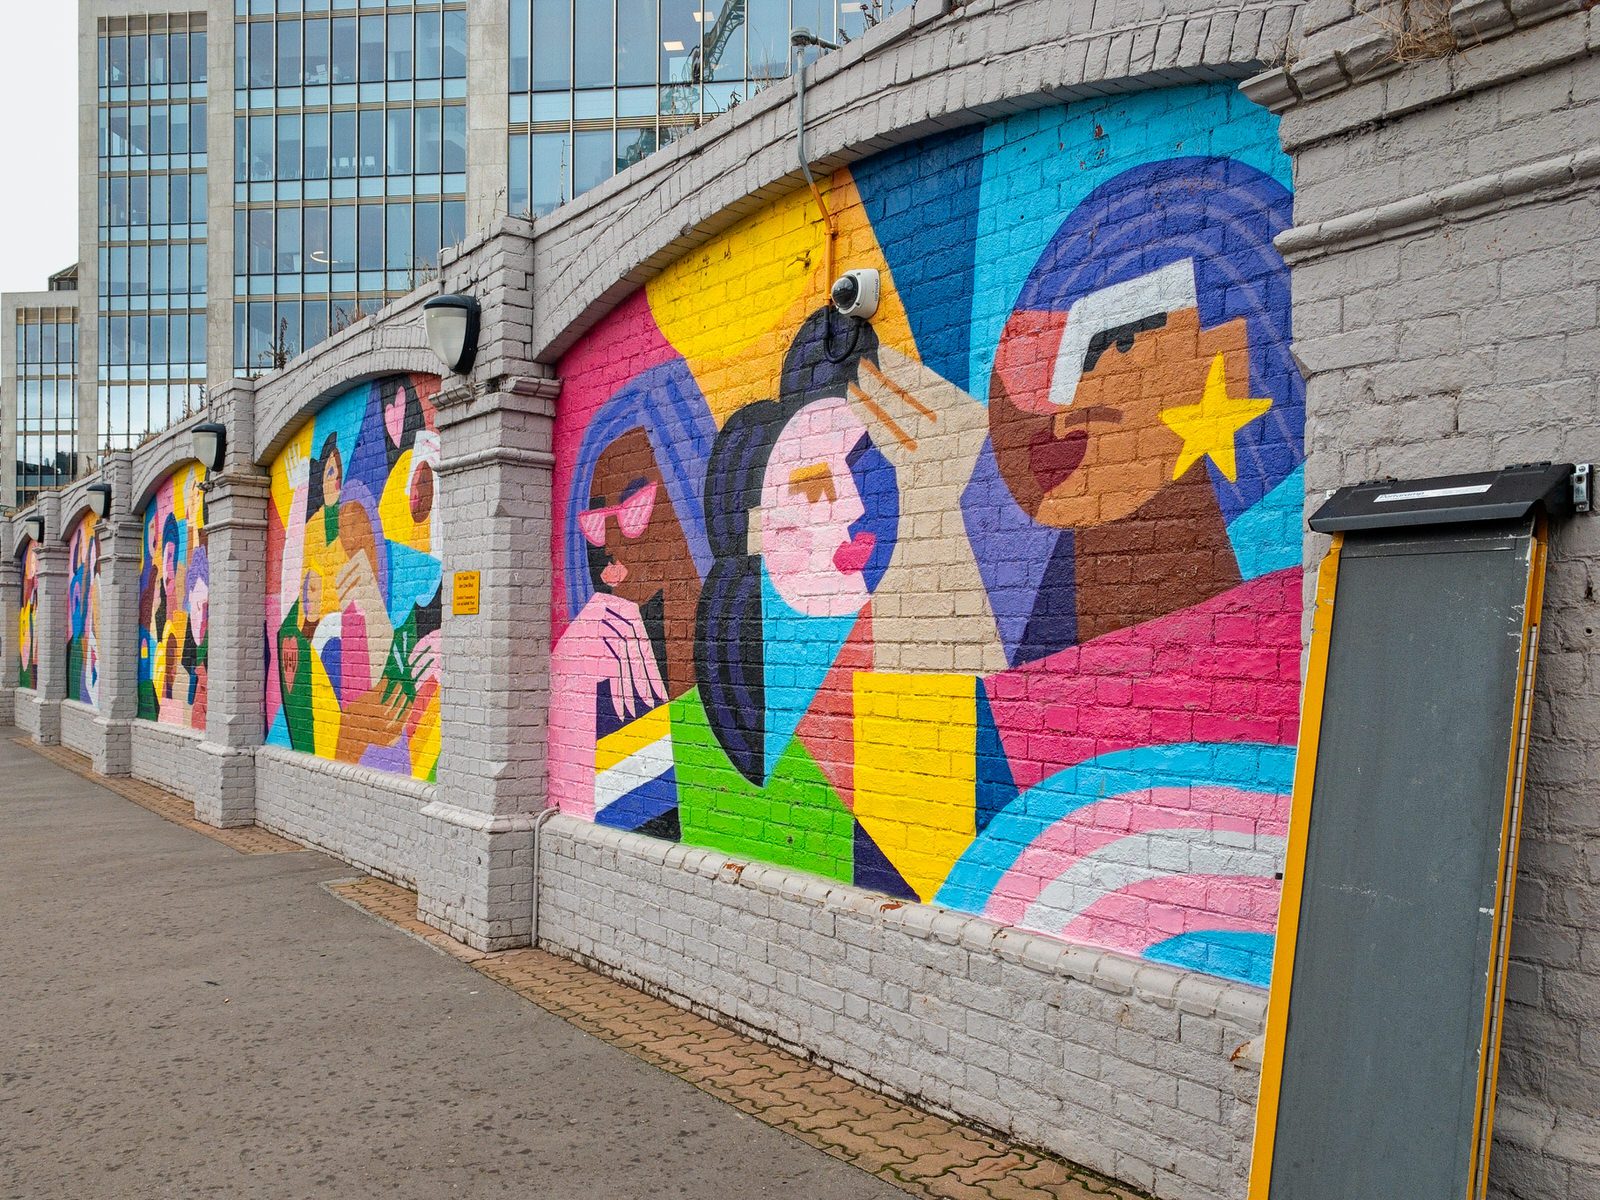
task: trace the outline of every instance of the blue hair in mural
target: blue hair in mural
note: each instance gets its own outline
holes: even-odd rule
[[[631,430],[642,430],[648,439],[660,473],[699,573],[703,576],[710,570],[712,558],[703,522],[705,466],[717,431],[705,402],[683,360],[674,360],[639,375],[600,408],[587,428],[578,453],[567,503],[565,570],[569,614],[579,613],[595,591],[588,544],[580,528],[579,517],[588,504],[600,454]]]
[[[1290,274],[1272,240],[1292,225],[1292,195],[1278,181],[1249,165],[1222,157],[1180,157],[1131,168],[1097,188],[1068,216],[1031,275],[1016,304],[1017,311],[1066,312],[1084,297],[1186,260],[1193,264],[1193,294],[1203,329],[1243,318],[1248,330],[1251,395],[1271,397],[1275,403],[1265,418],[1241,429],[1236,442],[1242,469],[1238,480],[1230,483],[1212,466],[1211,475],[1225,519],[1231,521],[1250,508],[1303,461],[1304,383],[1290,356]]]

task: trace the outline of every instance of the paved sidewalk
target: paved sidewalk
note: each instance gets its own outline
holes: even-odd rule
[[[518,1197],[522,1200],[632,1200],[645,1197],[803,1197],[812,1200],[900,1197],[899,1190],[784,1134],[536,1007],[462,963],[369,918],[321,886],[357,874],[345,864],[312,852],[242,854],[166,821],[12,743],[9,729],[0,733],[0,1197],[24,1200],[161,1197],[377,1198]]]

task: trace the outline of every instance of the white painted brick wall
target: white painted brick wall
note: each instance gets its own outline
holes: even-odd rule
[[[131,774],[133,778],[165,789],[193,803],[200,795],[207,779],[206,764],[201,747],[203,735],[197,731],[145,720],[131,722]]]
[[[93,758],[103,742],[103,732],[97,728],[98,713],[93,707],[79,702],[68,700],[62,702],[60,739],[62,745],[76,752]]]
[[[361,767],[330,761],[269,745],[256,752],[256,822],[264,828],[324,850],[375,875],[410,886],[416,883],[417,864],[424,852],[425,838],[421,810],[434,796],[433,786]]]
[[[1264,1022],[1265,994],[1257,989],[1044,938],[931,906],[902,903],[857,888],[558,816],[540,831],[537,878],[539,943],[884,1090],[1045,1148],[1171,1200],[1232,1200],[1243,1193],[1258,1076],[1254,1050]]]

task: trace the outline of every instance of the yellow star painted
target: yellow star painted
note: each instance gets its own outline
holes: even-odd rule
[[[1235,439],[1238,431],[1267,412],[1273,403],[1270,398],[1235,398],[1228,395],[1224,355],[1218,352],[1211,364],[1200,404],[1173,407],[1161,411],[1160,418],[1184,442],[1172,476],[1175,481],[1202,457],[1209,457],[1228,481],[1236,482],[1237,472]]]

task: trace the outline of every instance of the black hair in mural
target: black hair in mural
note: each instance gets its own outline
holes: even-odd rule
[[[781,399],[760,401],[735,412],[718,434],[709,459],[704,490],[706,529],[713,562],[698,603],[696,626],[696,673],[709,725],[732,763],[751,783],[765,783],[764,646],[760,556],[751,552],[751,513],[760,509],[766,467],[777,440],[793,418],[815,400],[844,396],[863,358],[877,359],[878,339],[867,324],[858,321],[855,333],[839,328],[840,321],[831,308],[817,311],[802,324],[785,359],[780,380]],[[855,342],[847,356],[835,357],[851,337]]]
[[[341,480],[343,475],[343,459],[338,444],[337,435],[330,433],[324,440],[322,447],[311,464],[307,492],[307,513],[313,515],[321,511],[326,504],[324,476],[328,464],[336,455],[339,459]]]

